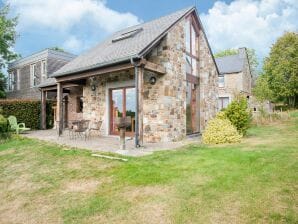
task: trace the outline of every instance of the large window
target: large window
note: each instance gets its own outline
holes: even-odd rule
[[[30,67],[30,75],[31,87],[33,87],[37,85],[37,80],[38,80],[36,72],[36,66],[35,64],[31,64]]]
[[[20,69],[17,69],[17,90],[20,90],[21,79],[20,81],[21,78],[20,75]]]
[[[198,44],[197,37],[198,35],[196,31],[192,22],[190,21],[193,21],[189,19],[186,21],[185,28],[185,33],[186,59],[185,57],[186,63],[186,70],[187,74],[195,76],[198,76],[197,62],[198,60]]]

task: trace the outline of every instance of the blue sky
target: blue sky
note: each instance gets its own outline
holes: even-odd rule
[[[261,59],[268,54],[270,47],[279,36],[285,31],[298,31],[298,7],[297,0],[245,0],[223,1],[197,0],[105,0],[29,0],[5,0],[1,3],[9,3],[11,6],[11,16],[19,15],[19,23],[17,29],[19,36],[14,50],[24,56],[26,56],[48,47],[59,46],[72,53],[79,54],[95,45],[116,30],[153,19],[192,5],[196,5],[208,37],[211,47],[214,52],[228,48],[236,48],[245,46],[256,49],[259,58]]]

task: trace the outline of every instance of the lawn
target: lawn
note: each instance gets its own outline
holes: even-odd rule
[[[124,162],[92,157],[90,152],[83,150],[73,150],[42,142],[21,138],[12,140],[0,146],[0,223],[186,223],[298,223],[298,165],[297,161],[298,151],[298,116],[296,112],[290,121],[259,127],[250,128],[248,136],[239,144],[219,146],[213,146],[191,145],[175,151],[162,152],[140,158],[129,158],[128,162]]]

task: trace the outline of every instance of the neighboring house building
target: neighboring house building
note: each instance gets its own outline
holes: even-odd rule
[[[221,57],[216,59],[216,63],[220,73],[219,77],[218,88],[218,109],[220,110],[227,107],[228,104],[234,99],[235,95],[239,94],[243,95],[249,99],[252,94],[252,75],[250,69],[248,57],[246,48],[239,48],[238,54]]]
[[[61,134],[64,126],[67,126],[68,120],[85,119],[91,122],[102,122],[100,131],[102,135],[118,135],[118,130],[115,123],[116,118],[130,116],[130,124],[127,129],[127,135],[135,136],[136,147],[144,142],[158,142],[177,141],[183,139],[186,135],[201,132],[205,127],[209,119],[215,116],[217,109],[218,71],[203,28],[195,8],[190,7],[152,21],[124,29],[115,33],[104,41],[64,66],[52,75],[57,81],[41,86],[43,103],[47,92],[57,92],[57,113],[56,117],[58,133]],[[45,127],[45,104],[43,104],[42,117],[42,127]]]
[[[8,69],[7,98],[22,99],[40,99],[41,95],[39,90],[37,86],[41,84],[49,82],[49,76],[70,61],[75,58],[75,55],[65,52],[58,51],[49,49],[44,50],[23,58],[10,63]]]

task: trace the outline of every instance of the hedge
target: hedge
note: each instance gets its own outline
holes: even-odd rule
[[[41,111],[41,101],[37,100],[31,100],[16,99],[12,100],[0,100],[0,108],[2,108],[2,114],[6,117],[10,116],[11,115],[15,116],[17,119],[18,123],[25,123],[26,127],[28,127],[32,129],[40,129]],[[53,124],[52,103],[51,101],[46,101],[47,105],[46,107],[47,109],[46,114],[47,112],[46,120],[47,128],[51,128]]]

